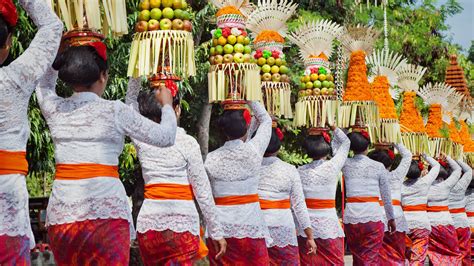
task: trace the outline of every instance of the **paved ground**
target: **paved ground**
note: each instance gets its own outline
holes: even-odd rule
[[[352,255],[345,255],[344,259],[345,265],[350,265],[348,266],[352,265]]]

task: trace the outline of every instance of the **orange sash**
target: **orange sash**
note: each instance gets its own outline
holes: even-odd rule
[[[467,216],[470,217],[474,217],[474,212],[466,212]]]
[[[449,210],[448,206],[428,206],[427,209],[428,212],[440,212],[449,211]]]
[[[308,198],[305,200],[308,209],[331,209],[336,207],[336,203],[335,200],[331,199],[314,199]]]
[[[465,213],[465,208],[457,208],[455,209],[450,209],[449,212],[453,214],[464,213]]]
[[[207,256],[209,252],[209,251],[204,241],[203,242],[204,236],[204,231],[202,227],[200,227],[200,237],[198,255],[198,259],[201,259]]]
[[[78,180],[91,178],[98,177],[110,177],[119,178],[118,167],[113,165],[91,164],[56,164],[56,174],[55,179],[60,180]]]
[[[347,203],[378,203],[379,201],[379,197],[348,197],[346,200]]]
[[[28,175],[28,163],[26,159],[26,152],[16,152],[10,151],[0,150],[0,175],[15,174]]]
[[[268,200],[261,199],[259,200],[262,211],[263,210],[270,209],[289,209],[291,205],[289,199],[277,200]]]
[[[149,184],[145,185],[145,189],[144,196],[146,199],[161,200],[193,200],[194,197],[191,185],[186,185],[167,183],[162,183],[158,184]]]
[[[403,211],[408,211],[406,212],[415,211],[427,211],[427,205],[425,204],[421,204],[417,205],[413,205],[403,206]]]
[[[401,206],[401,202],[398,200],[392,200],[392,205],[395,206]],[[384,206],[383,200],[379,200],[379,202],[380,206]]]
[[[220,197],[216,197],[215,200],[216,205],[230,206],[235,205],[240,205],[259,202],[259,198],[258,194],[251,194],[247,195],[230,196]]]

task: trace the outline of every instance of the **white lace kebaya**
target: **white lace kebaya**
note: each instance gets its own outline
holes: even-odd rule
[[[285,247],[289,245],[294,246],[298,246],[296,234],[296,228],[292,213],[294,214],[298,222],[302,228],[307,228],[311,227],[308,212],[305,201],[302,186],[298,172],[295,167],[281,160],[275,156],[270,157],[264,157],[260,171],[260,181],[258,191],[260,200],[278,201],[285,200],[290,200],[291,209],[264,209],[263,212],[265,221],[273,241],[268,247]]]
[[[394,212],[392,204],[389,181],[390,174],[383,164],[373,160],[365,155],[359,154],[347,159],[342,170],[344,175],[346,192],[347,198],[356,197],[376,197],[382,199],[388,220],[394,219]],[[380,202],[375,202],[351,203],[347,202],[344,217],[344,223],[349,224],[354,224],[372,222],[383,222],[384,218],[380,206]]]
[[[208,154],[205,163],[205,167],[211,182],[214,198],[232,196],[253,195],[258,193],[258,187],[260,178],[259,173],[264,153],[271,137],[272,129],[272,120],[262,105],[257,102],[251,102],[250,106],[260,125],[254,137],[246,143],[239,139],[225,142],[223,146]],[[271,242],[268,229],[265,223],[259,202],[235,205],[217,205],[218,211],[218,216],[222,221],[225,238],[245,238],[260,239],[265,238],[267,243]]]
[[[451,190],[449,197],[449,204],[448,204],[453,221],[456,228],[470,228],[470,223],[465,210],[466,204],[466,191],[472,179],[472,168],[468,165],[461,161],[457,161],[461,167],[463,172],[462,176],[456,184]]]
[[[429,172],[424,176],[418,178],[414,180],[408,179],[405,180],[402,185],[402,206],[406,209],[407,207],[414,206],[426,205],[428,201],[428,195],[430,187],[433,182],[437,177],[440,169],[440,165],[437,161],[430,157],[425,156],[425,160],[430,164],[431,168]],[[409,230],[422,229],[431,230],[431,226],[426,209],[422,211],[403,211],[408,224]]]
[[[347,158],[350,146],[350,141],[342,130],[336,129],[334,133],[333,145],[334,155],[330,160],[316,160],[308,164],[298,168],[302,183],[305,196],[306,199],[335,200],[338,181],[342,168]],[[314,238],[327,239],[333,239],[345,237],[335,208],[315,209],[308,208],[312,227],[314,231]],[[298,235],[305,237],[304,228],[298,226]]]
[[[472,228],[474,228],[474,188],[470,187],[469,187],[466,192],[466,213],[468,217],[471,229]]]
[[[0,150],[15,152],[25,152],[30,130],[27,112],[29,101],[38,81],[44,74],[48,66],[52,64],[59,46],[63,25],[59,19],[48,6],[45,1],[29,0],[19,0],[20,5],[24,8],[38,29],[34,38],[23,54],[7,66],[0,67]],[[18,174],[0,175],[0,235],[17,236],[27,236],[30,240],[30,248],[34,247],[34,237],[31,230],[28,205],[28,193],[24,175]]]
[[[169,147],[158,147],[133,139],[141,166],[145,185],[156,184],[168,184],[191,185],[194,196],[203,214],[210,237],[215,240],[222,239],[223,233],[212,194],[209,180],[205,171],[199,145],[193,136],[187,135],[183,128],[178,128],[174,145]],[[159,231],[169,230],[179,233],[188,232],[199,237],[200,230],[199,215],[193,200],[149,199],[145,198],[140,210],[137,220],[137,230],[140,234],[150,230]],[[130,79],[125,102],[138,111],[137,97],[140,90],[140,79]]]
[[[448,209],[449,195],[452,189],[458,181],[461,175],[461,169],[459,165],[453,160],[448,156],[447,159],[452,171],[451,175],[445,180],[435,179],[430,188],[428,196],[428,216],[432,227],[433,226],[438,226],[455,225]],[[429,207],[444,207],[447,209],[444,211],[429,211]]]
[[[100,98],[97,94],[89,92],[74,93],[71,97],[67,98],[58,97],[54,91],[57,78],[57,72],[52,70],[44,78],[37,89],[37,95],[40,106],[49,126],[55,146],[55,156],[57,164],[75,164],[88,163],[114,166],[118,165],[118,158],[123,149],[125,134],[139,141],[157,146],[173,146],[176,136],[176,116],[171,106],[167,105],[162,109],[162,123],[158,124],[144,117],[121,101],[110,101]],[[127,219],[132,225],[131,212],[126,193],[122,183],[118,178],[102,176],[92,178],[73,180],[58,180],[54,181],[47,212],[47,225],[63,224],[87,220],[102,219]],[[133,229],[130,236],[135,237]]]

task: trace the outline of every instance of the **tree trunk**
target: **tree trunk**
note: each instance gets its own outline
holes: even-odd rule
[[[198,142],[200,146],[202,154],[204,161],[209,151],[209,134],[210,122],[212,111],[212,104],[208,103],[204,103],[204,104],[201,110],[201,114],[197,124],[198,134]]]

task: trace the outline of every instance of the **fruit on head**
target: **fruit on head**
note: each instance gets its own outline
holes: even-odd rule
[[[244,47],[244,53],[246,54],[250,54],[251,52],[251,47],[247,45],[245,46]]]
[[[217,64],[222,64],[223,62],[223,56],[221,55],[216,55],[214,59],[214,63]]]
[[[306,89],[305,94],[307,96],[308,96],[312,95],[313,91],[312,89]]]
[[[262,80],[264,81],[268,81],[272,80],[272,75],[269,73],[264,73],[262,76]]]
[[[274,57],[270,57],[268,58],[267,59],[267,64],[270,64],[268,65],[273,66],[275,63],[275,58]]]
[[[160,21],[160,29],[163,30],[170,30],[172,27],[172,23],[170,19],[165,18]]]
[[[184,30],[190,32],[192,32],[192,23],[188,20],[184,20]]]
[[[281,82],[290,82],[288,75],[284,74],[282,74],[281,77]],[[281,74],[281,70],[280,68],[280,72]]]
[[[216,54],[221,55],[223,54],[223,46],[219,45],[218,45],[214,48],[216,48]]]
[[[143,10],[139,13],[138,20],[141,21],[146,21],[150,20],[150,11],[148,10]]]
[[[329,88],[330,84],[329,82],[325,80],[325,81],[322,82],[322,87]]]
[[[227,43],[231,44],[232,45],[236,43],[237,41],[237,37],[233,35],[229,35],[227,38]]]
[[[313,82],[314,87],[317,88],[321,88],[322,86],[322,85],[321,81],[317,80]]]
[[[161,0],[151,0],[149,1],[150,5],[150,8],[159,8],[161,4]]]
[[[260,66],[262,66],[266,64],[266,59],[262,57],[260,57],[259,59],[258,57],[257,64]]]
[[[233,61],[233,55],[231,54],[225,54],[223,58],[223,63],[232,63]]]
[[[218,41],[218,44],[223,46],[227,44],[227,39],[225,37],[221,36],[220,38],[219,36],[217,43]]]
[[[313,95],[320,95],[321,92],[319,88],[314,88],[313,91]]]
[[[270,73],[271,69],[271,68],[272,67],[267,64],[266,64],[261,67],[261,71],[265,73]]]
[[[151,19],[160,20],[162,16],[162,13],[160,9],[158,8],[154,8],[150,11],[150,15]]]
[[[148,22],[148,31],[152,31],[159,30],[160,28],[160,22],[158,20],[152,19]]]
[[[272,51],[272,57],[277,58],[281,57],[280,56],[280,53],[277,51]]]
[[[183,17],[183,13],[184,11],[180,9],[175,9],[174,12],[174,17],[180,19],[184,19]]]
[[[230,54],[233,53],[234,49],[234,47],[230,44],[226,44],[223,49],[224,49],[224,53],[226,54]]]
[[[189,6],[188,5],[187,2],[184,0],[182,0],[182,7],[180,8],[185,9]]]
[[[236,53],[234,54],[234,58],[233,58],[235,63],[243,63],[244,61],[243,54],[241,53]]]
[[[245,40],[245,37],[241,35],[240,34],[237,38],[237,43],[239,43],[244,44]]]
[[[306,83],[310,81],[310,76],[307,75],[303,77],[303,82]]]
[[[275,61],[275,63],[277,66],[281,66],[282,64],[282,59],[281,58],[277,58]]]
[[[313,87],[313,83],[310,81],[308,81],[308,83],[307,81],[305,85],[306,89],[312,89]]]
[[[173,9],[181,9],[182,7],[182,0],[174,0],[172,6],[173,4]]]
[[[149,10],[150,8],[150,2],[148,0],[144,0],[140,2],[139,7],[140,10]]]
[[[183,30],[184,26],[184,24],[182,20],[180,19],[174,19],[172,23],[172,26],[173,30]]]
[[[287,74],[289,71],[288,67],[284,65],[281,65],[280,68],[280,73],[283,74]]]
[[[319,80],[323,81],[326,80],[326,75],[324,74],[320,74],[319,76]]]
[[[278,73],[274,73],[272,76],[272,81],[275,82],[280,82],[281,80],[281,75]]]
[[[327,74],[326,77],[328,81],[334,82],[334,78],[333,75],[329,74]]]
[[[275,73],[279,73],[279,67],[275,65],[274,64],[271,68],[271,72],[274,74]]]
[[[189,12],[185,11],[183,11],[182,14],[182,19],[189,20],[191,19],[191,14]]]
[[[242,44],[238,43],[234,45],[234,48],[233,48],[235,52],[242,53],[244,52],[244,46]]]
[[[245,54],[243,55],[244,63],[250,63],[252,58],[250,54]]]
[[[148,30],[148,23],[145,21],[141,21],[137,22],[137,23],[135,27],[135,31],[138,32],[144,32]]]
[[[328,95],[328,88],[323,87],[321,90],[321,94],[326,95]]]
[[[314,73],[310,75],[310,80],[312,81],[316,81],[318,79],[318,75]]]
[[[162,6],[165,7],[172,7],[173,5],[173,0],[162,0]]]
[[[244,45],[249,45],[250,43],[250,38],[249,37],[245,37],[244,41]]]
[[[163,9],[162,14],[163,17],[169,19],[173,19],[174,15],[174,12],[172,8],[168,7],[167,7]]]

